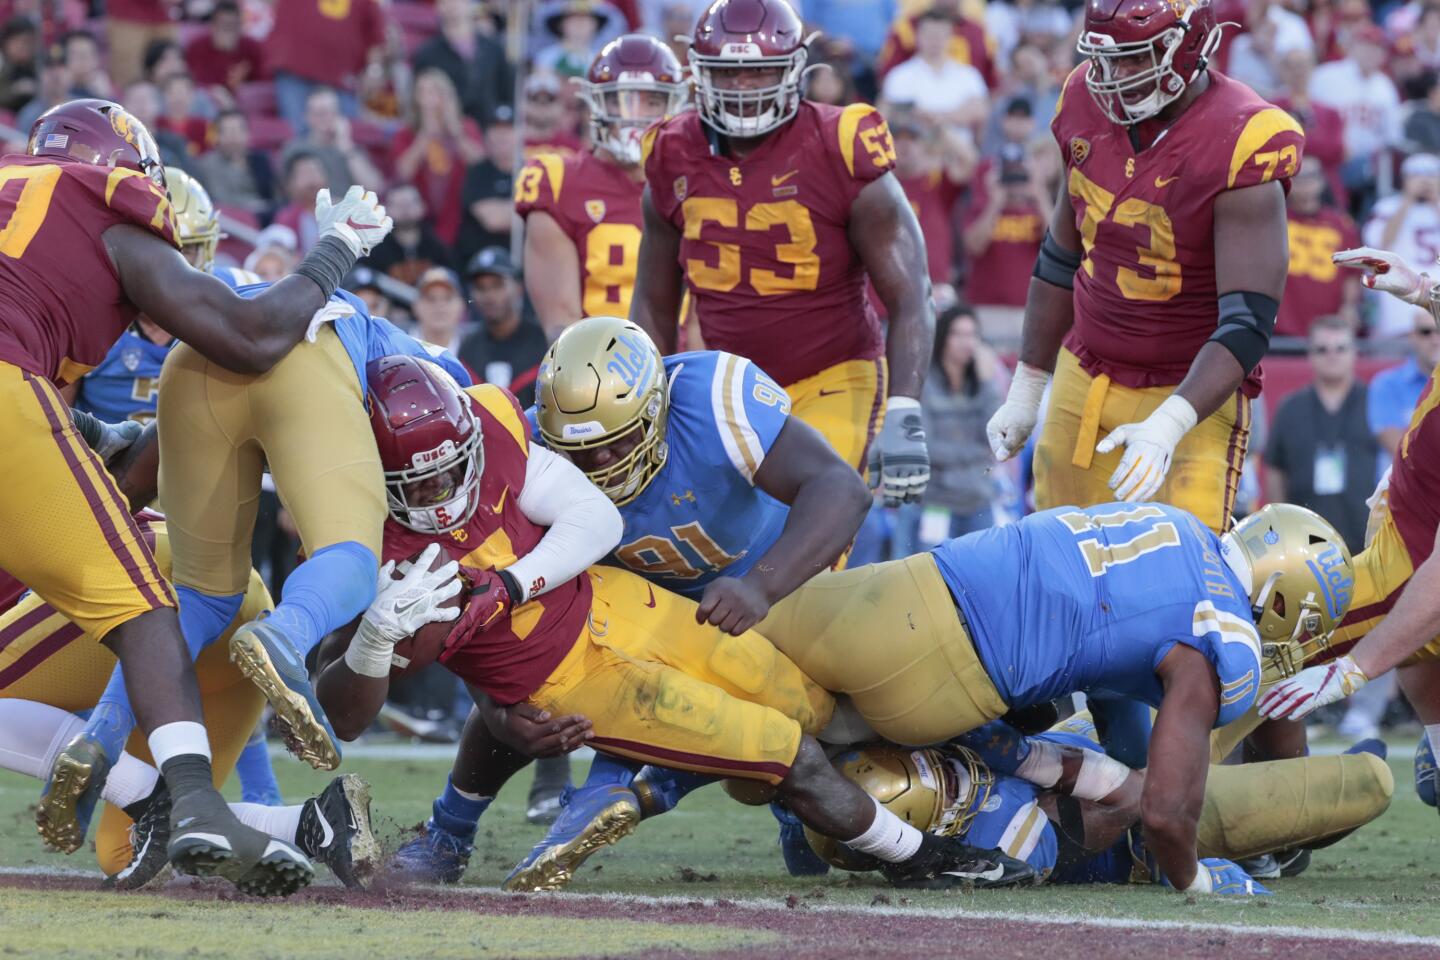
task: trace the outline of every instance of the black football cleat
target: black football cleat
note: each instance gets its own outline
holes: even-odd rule
[[[347,774],[335,778],[320,795],[304,802],[296,842],[306,854],[326,864],[332,872],[346,887],[364,889],[381,867],[381,848],[371,829],[369,784],[357,775]]]
[[[942,889],[961,888],[988,889],[1015,886],[1036,881],[1035,870],[1024,862],[1006,855],[997,850],[974,847],[957,838],[942,838],[926,833],[920,850],[909,860],[899,863],[887,863],[880,869],[887,880],[896,887],[918,889]]]
[[[148,797],[125,807],[125,811],[133,820],[130,830],[132,857],[128,864],[114,875],[108,875],[101,885],[106,889],[128,891],[163,885],[171,875],[169,858],[167,850],[170,833],[171,800],[167,787],[162,777]]]
[[[182,874],[204,877],[217,876],[229,880],[243,892],[260,897],[287,896],[308,885],[315,873],[307,857],[293,845],[270,837],[259,831],[241,824],[216,791],[206,788],[173,800],[170,818],[171,832],[167,850],[172,866]]]

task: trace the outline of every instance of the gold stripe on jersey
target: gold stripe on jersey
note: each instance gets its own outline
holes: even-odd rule
[[[874,107],[863,103],[856,103],[845,107],[839,119],[838,128],[839,147],[848,172],[852,177],[855,173],[854,147],[859,125],[867,116],[876,113]]]
[[[523,455],[528,457],[527,433],[525,427],[525,422],[516,412],[514,405],[499,387],[489,384],[480,384],[469,388],[465,391],[477,401],[498,421],[508,430]]]
[[[106,206],[111,206],[114,194],[120,183],[126,179],[138,177],[156,200],[156,208],[150,225],[158,231],[168,225],[178,247],[178,229],[169,197],[160,190],[149,177],[139,171],[120,167],[112,169],[107,178],[105,193]]]
[[[1060,87],[1060,91],[1054,111],[1054,116],[1058,117],[1064,105],[1065,95],[1071,81],[1079,71],[1087,68],[1089,64],[1088,59],[1077,66],[1068,74]]]
[[[1429,391],[1423,400],[1416,408],[1399,447],[1399,457],[1403,459],[1408,457],[1410,444],[1417,428],[1424,420],[1440,403],[1440,383],[1435,382],[1435,374],[1432,374],[1432,381]]]
[[[1303,137],[1303,130],[1290,114],[1275,107],[1266,107],[1250,117],[1236,142],[1229,168],[1227,188],[1233,187],[1241,170],[1257,151],[1279,133],[1292,132]]]
[[[544,169],[547,180],[549,181],[554,202],[558,204],[560,200],[565,171],[563,158],[556,154],[542,153],[532,158]]]
[[[741,393],[739,380],[743,378],[742,359],[727,353],[722,355],[719,376],[724,425],[730,433],[734,447],[744,460],[747,478],[753,483],[759,466],[751,446],[751,440],[745,434],[740,425],[744,407],[736,411],[736,397]]]
[[[653,124],[643,133],[641,143],[641,165],[642,169],[648,164],[648,160],[653,148],[654,143],[662,126],[667,121],[663,121]]]

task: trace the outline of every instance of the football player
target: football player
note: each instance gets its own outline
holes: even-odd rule
[[[1170,883],[1178,889],[1206,890],[1211,876],[1197,867],[1196,828],[1210,756],[1209,731],[1242,716],[1256,699],[1264,659],[1304,656],[1300,648],[1327,636],[1346,611],[1354,584],[1350,556],[1331,525],[1301,507],[1271,504],[1220,539],[1192,516],[1167,504],[1109,505],[1086,508],[1063,507],[1034,514],[1015,524],[949,541],[929,553],[840,573],[824,572],[778,603],[757,629],[825,689],[844,694],[880,736],[895,743],[924,745],[947,740],[1011,711],[1041,704],[1080,690],[1136,700],[1158,708],[1144,793],[1144,838]]]
[[[309,880],[312,870],[304,853],[240,823],[213,787],[210,754],[195,677],[176,612],[176,600],[100,459],[76,434],[58,389],[96,365],[139,312],[213,360],[252,375],[268,370],[299,342],[349,267],[390,229],[382,207],[358,190],[333,206],[325,194],[317,210],[320,239],[298,269],[261,297],[245,300],[220,281],[192,268],[178,252],[174,219],[155,142],[140,122],[114,102],[75,99],[43,113],[31,130],[26,153],[0,159],[0,210],[8,224],[0,243],[0,385],[9,415],[0,427],[15,476],[0,511],[0,565],[118,657],[134,687],[136,714],[172,796],[170,855],[181,872],[217,874],[258,893],[288,893]]]
[[[400,603],[372,606],[349,639],[328,646],[317,688],[340,736],[356,736],[367,727],[385,699],[396,648],[447,592],[454,562],[430,571],[439,548],[462,565],[471,583],[465,608],[438,655],[440,662],[500,706],[524,702],[546,714],[590,717],[592,746],[611,756],[762,782],[775,788],[807,824],[886,861],[886,876],[903,886],[1009,885],[1034,876],[1025,864],[954,841],[926,837],[883,809],[833,770],[812,734],[828,722],[834,702],[753,630],[734,636],[699,620],[696,605],[620,568],[587,568],[617,544],[624,528],[616,507],[569,461],[528,441],[527,423],[512,396],[489,384],[463,392],[427,365],[402,357],[370,364],[371,414],[391,496],[384,548],[388,561],[412,557],[413,591]],[[592,852],[633,832],[640,810],[628,783],[633,769],[617,765],[613,788],[572,798],[566,814],[580,825],[562,846],[543,841],[506,877],[506,890],[558,889]],[[637,386],[659,372],[635,369]],[[436,524],[438,504],[457,506]]]
[[[1089,0],[1078,50],[1087,59],[1065,81],[1051,128],[1066,165],[1059,198],[1035,267],[1026,307],[1019,364],[1006,401],[986,428],[993,451],[1001,461],[1019,452],[1036,425],[1042,393],[1051,385],[1047,417],[1034,453],[1037,507],[1155,499],[1186,509],[1219,534],[1227,528],[1249,436],[1251,402],[1261,387],[1260,361],[1267,350],[1288,268],[1285,189],[1300,165],[1305,136],[1293,117],[1207,65],[1222,36],[1209,0]]]
[[[34,593],[0,616],[0,767],[45,780],[55,768],[59,753],[84,726],[74,712],[89,709],[100,696],[114,668],[115,657]],[[126,890],[143,886],[158,877],[167,863],[170,797],[142,737],[133,734],[104,781],[102,796],[107,802],[94,839],[97,859],[110,884]],[[306,855],[326,863],[348,886],[362,883],[378,865],[379,848],[369,828],[368,789],[357,777],[338,777],[324,793],[299,805],[272,808],[251,803],[231,805],[242,822],[299,847]],[[230,774],[260,716],[265,700],[228,659],[223,642],[203,651],[194,666],[212,749],[217,790]],[[36,812],[40,836],[50,846],[73,853],[84,839],[91,811],[84,806],[85,791],[71,789],[74,770],[63,766]],[[134,518],[163,575],[170,572],[170,552],[165,522],[146,510]],[[271,598],[258,574],[251,572],[242,608],[226,628],[225,639],[243,623],[271,608]]]
[[[552,340],[579,317],[629,314],[641,238],[641,192],[645,178],[641,163],[641,135],[653,122],[676,113],[684,99],[683,69],[669,47],[649,35],[629,34],[608,43],[595,58],[580,85],[590,114],[592,150],[573,154],[541,153],[529,161],[515,179],[515,210],[525,222],[526,289],[543,327]]]
[[[934,340],[930,292],[924,242],[917,220],[893,172],[896,153],[883,117],[865,103],[842,108],[804,101],[801,89],[811,37],[787,0],[716,0],[701,14],[688,54],[697,107],[652,127],[644,136],[644,233],[630,318],[648,332],[665,354],[675,351],[681,294],[689,290],[704,345],[752,359],[788,390],[795,416],[814,427],[852,467],[868,471],[889,504],[918,501],[928,480],[929,464],[917,400]],[[866,291],[867,276],[889,315],[886,338]]]
[[[536,438],[575,464],[619,509],[624,531],[609,558],[663,588],[697,601],[696,618],[737,636],[754,626],[776,601],[834,561],[854,535],[871,501],[863,481],[810,426],[791,414],[788,395],[750,361],[723,352],[687,352],[662,358],[654,343],[634,324],[616,317],[590,317],[573,325],[551,346],[542,363],[533,415]],[[494,795],[491,757],[499,744],[477,742],[490,734],[483,724],[468,725],[450,782],[435,802],[425,833],[403,846],[396,861],[407,875],[436,881],[457,882],[468,860],[478,820]],[[612,780],[603,756],[591,776],[608,786]]]

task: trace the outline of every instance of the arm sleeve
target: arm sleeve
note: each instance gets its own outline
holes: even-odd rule
[[[517,500],[520,509],[530,520],[549,529],[535,548],[508,568],[524,592],[527,600],[575,577],[609,553],[619,542],[624,527],[618,509],[570,462],[539,445],[529,448],[525,485]]]

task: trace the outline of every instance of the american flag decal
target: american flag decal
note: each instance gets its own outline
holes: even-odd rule
[[[65,149],[68,145],[68,134],[63,134],[52,133],[47,134],[43,146],[46,148],[54,148]]]

